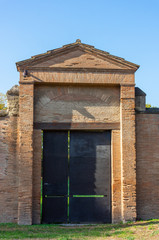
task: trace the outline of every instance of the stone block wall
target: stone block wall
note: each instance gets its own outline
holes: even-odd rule
[[[151,113],[136,114],[136,141],[137,163],[136,167],[137,171],[137,218],[145,220],[148,219],[159,218],[159,110],[157,114],[149,114]]]

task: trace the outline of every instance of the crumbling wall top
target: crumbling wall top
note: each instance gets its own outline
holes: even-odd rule
[[[16,85],[11,88],[11,89],[7,91],[6,96],[7,94],[7,109],[0,110],[0,117],[13,116],[18,116],[19,112],[19,87],[20,86]]]
[[[7,97],[10,96],[19,96],[19,86],[18,85],[14,85],[11,89],[7,91]]]

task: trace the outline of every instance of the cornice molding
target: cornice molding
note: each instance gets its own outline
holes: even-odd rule
[[[133,73],[137,70],[135,69],[114,69],[98,68],[78,68],[62,67],[35,67],[29,66],[27,67],[22,67],[18,70],[21,72],[24,72],[22,71],[27,70],[33,72],[41,71],[46,72],[44,71],[49,72],[101,72],[105,73],[110,72],[116,72],[120,73],[118,72],[125,73]]]

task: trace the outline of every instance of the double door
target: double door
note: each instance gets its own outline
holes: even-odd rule
[[[110,131],[43,131],[43,193],[42,206],[42,222],[45,223],[111,223],[110,182],[110,141],[111,143],[110,135]]]

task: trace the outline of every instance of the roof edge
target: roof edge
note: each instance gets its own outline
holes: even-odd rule
[[[16,62],[17,71],[18,69],[19,71],[22,66],[24,67],[31,64],[32,63],[34,63],[46,58],[46,57],[50,57],[57,54],[61,54],[77,47],[78,47],[84,51],[88,51],[96,54],[102,57],[106,57],[111,60],[115,61],[121,64],[123,64],[129,67],[135,71],[140,67],[140,66],[134,63],[128,61],[123,58],[113,55],[112,55],[108,52],[94,48],[94,46],[82,43],[81,42],[78,38],[75,43],[68,44],[56,49],[50,50],[46,52],[41,54],[35,55],[28,59]]]

